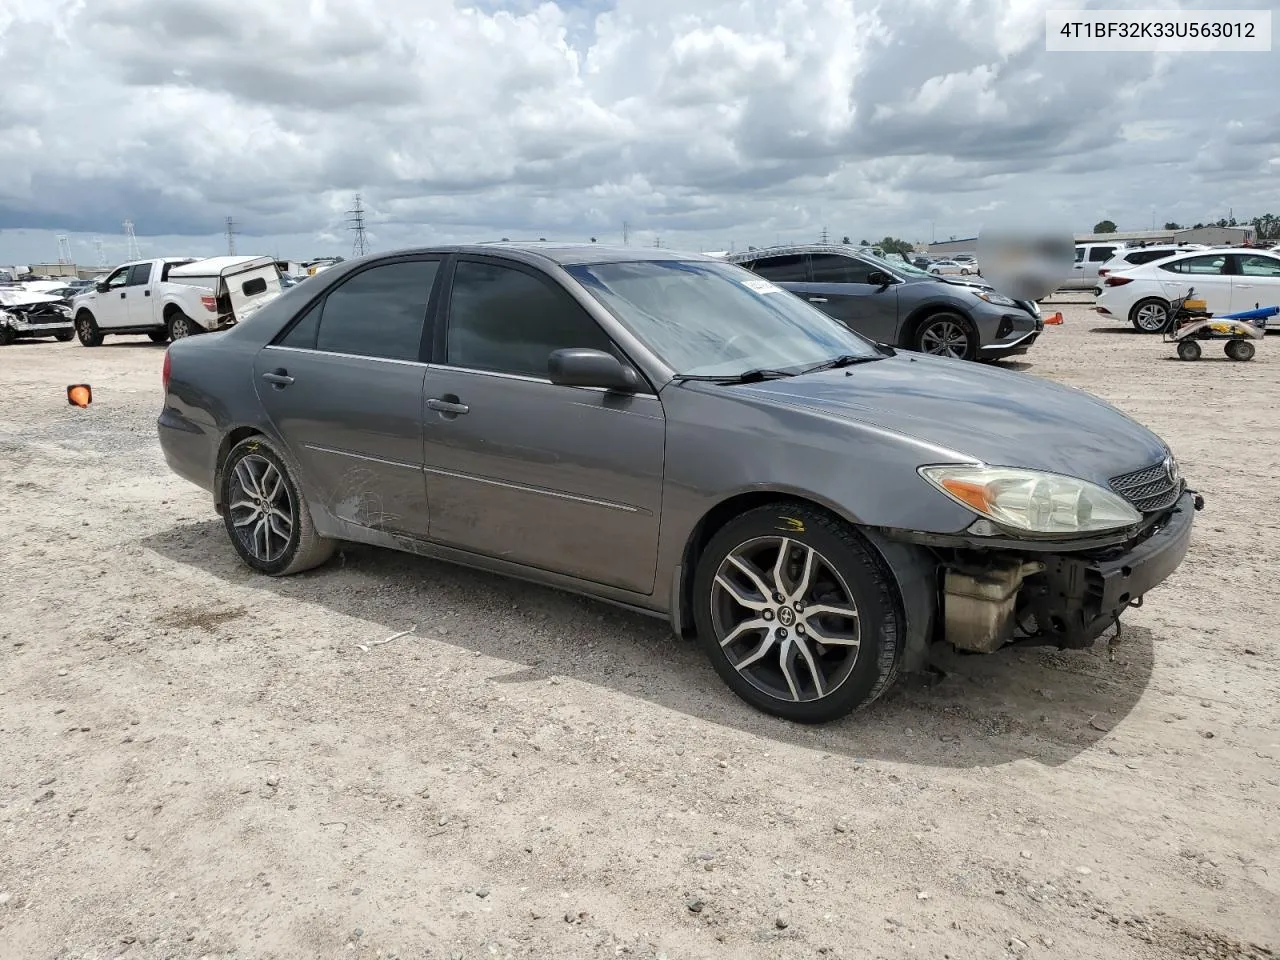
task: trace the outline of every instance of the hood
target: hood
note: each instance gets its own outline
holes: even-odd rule
[[[0,306],[10,307],[27,306],[48,303],[60,303],[63,298],[42,293],[22,291],[0,291]]]
[[[740,390],[767,403],[809,409],[910,437],[992,464],[1050,471],[1106,485],[1110,478],[1156,464],[1168,454],[1167,446],[1156,434],[1092,394],[1033,376],[975,363],[901,352],[894,357],[846,368],[724,389]]]

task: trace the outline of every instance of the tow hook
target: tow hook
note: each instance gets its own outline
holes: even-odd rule
[[[1193,496],[1193,506],[1195,511],[1201,511],[1204,507],[1205,501],[1202,495],[1195,491],[1190,491]]]

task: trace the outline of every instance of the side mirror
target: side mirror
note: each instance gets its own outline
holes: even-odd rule
[[[558,385],[599,388],[628,393],[635,392],[640,384],[639,377],[633,369],[625,365],[610,353],[590,348],[564,348],[551,353],[548,362],[548,369],[551,382]]]
[[[879,286],[883,288],[889,286],[894,282],[892,277],[881,271],[874,271],[868,275],[868,283]]]
[[[95,285],[95,290],[100,293],[104,293],[108,292],[108,286],[106,282],[100,282]]]

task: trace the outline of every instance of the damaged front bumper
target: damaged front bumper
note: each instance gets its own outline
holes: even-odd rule
[[[13,307],[0,310],[0,339],[15,339],[21,337],[37,337],[63,335],[70,335],[74,333],[74,325],[71,316],[59,310],[28,311]]]
[[[940,538],[929,538],[939,561],[939,613],[935,638],[967,652],[991,653],[1009,644],[1086,648],[1117,622],[1127,608],[1141,605],[1145,594],[1166,580],[1183,561],[1191,541],[1194,513],[1203,508],[1204,500],[1196,491],[1185,490],[1175,504],[1135,538],[1119,544],[1068,550],[1061,544],[1022,548],[1003,544],[998,550],[977,550],[972,543],[946,550]]]

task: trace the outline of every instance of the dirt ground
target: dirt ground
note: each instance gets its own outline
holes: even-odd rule
[[[238,564],[206,494],[168,473],[155,440],[162,351],[142,338],[113,339],[99,349],[43,341],[0,349],[0,958],[31,958],[811,958],[1260,958],[1280,953],[1280,511],[1280,338],[1269,337],[1252,363],[1229,363],[1215,346],[1200,363],[1180,363],[1169,346],[1098,318],[1078,298],[1046,304],[1065,313],[1020,367],[1100,394],[1168,438],[1206,503],[1187,562],[1128,617],[1119,643],[1085,652],[1029,651],[951,660],[946,680],[898,687],[869,711],[823,729],[799,728],[754,712],[726,690],[694,647],[673,641],[664,624],[551,591],[393,553],[354,547],[323,570],[276,582]],[[96,402],[83,412],[66,404],[64,387],[88,381]]]

